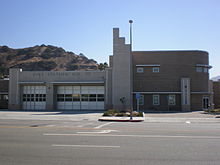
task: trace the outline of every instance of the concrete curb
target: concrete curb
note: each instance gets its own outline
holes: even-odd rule
[[[128,119],[130,120],[124,119],[111,119],[107,118],[109,119],[105,118],[107,119],[103,118],[99,118],[98,121],[103,121],[116,122],[143,122],[144,120],[145,119],[140,120],[142,119],[139,120],[135,119],[136,120],[132,120]]]
[[[99,121],[103,121],[116,122],[143,122],[145,119],[145,115],[143,112],[143,117],[133,117],[131,121],[130,117],[101,117],[97,120]]]
[[[145,120],[145,122],[149,122],[162,123],[166,122],[167,124],[167,122],[172,123],[188,123],[186,122],[191,123],[220,123],[220,120],[217,118],[173,118],[169,117],[171,118],[155,117],[146,117]]]

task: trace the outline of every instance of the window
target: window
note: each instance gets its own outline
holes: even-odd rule
[[[144,71],[145,70],[141,67],[138,67],[137,69],[137,73],[143,73]]]
[[[140,95],[139,101],[139,105],[144,105],[144,95]]]
[[[7,100],[6,101],[8,100],[8,95],[3,95],[3,100]]]
[[[104,101],[104,94],[98,94],[97,97],[97,101]]]
[[[72,101],[72,95],[70,94],[65,94],[65,101]]]
[[[35,102],[33,101],[38,102],[42,102],[46,101],[46,94],[23,94],[23,99],[21,99],[25,102],[30,102],[28,101]],[[59,95],[58,98],[59,99],[60,99]]]
[[[204,73],[208,73],[208,68],[204,67],[206,68],[203,68]]]
[[[89,94],[89,101],[91,102],[95,102],[96,100],[96,94]]]
[[[176,105],[176,100],[175,95],[169,95],[168,98],[168,105]]]
[[[27,99],[27,95],[25,94],[23,94],[23,101],[26,101]]]
[[[153,73],[159,73],[160,72],[160,68],[158,67],[153,67],[152,70]]]
[[[64,94],[57,94],[57,101],[64,101]]]
[[[78,94],[72,94],[73,101],[79,102],[80,100],[80,95]]]
[[[196,67],[196,72],[203,72],[203,68],[201,67]]]
[[[159,95],[153,95],[153,105],[160,105]]]
[[[82,94],[81,97],[81,101],[85,101],[85,102],[89,101],[89,95],[87,94]]]

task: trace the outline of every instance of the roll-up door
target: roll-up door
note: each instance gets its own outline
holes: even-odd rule
[[[104,109],[104,86],[58,86],[57,89],[57,109],[74,110],[93,110]]]
[[[44,86],[23,86],[23,87],[22,108],[26,110],[42,110],[46,108],[46,87]]]

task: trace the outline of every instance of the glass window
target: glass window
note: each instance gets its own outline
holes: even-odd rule
[[[201,67],[196,67],[196,72],[203,72],[203,68]]]
[[[78,102],[80,101],[80,97],[73,97],[73,101]]]
[[[57,94],[57,98],[64,97],[64,94]],[[41,95],[40,94],[40,96],[41,96]]]
[[[86,94],[82,94],[81,97],[88,97],[90,95]]]
[[[160,68],[158,67],[153,67],[152,70],[153,73],[159,73],[160,72]]]
[[[70,94],[65,94],[65,101],[72,101],[72,95]]]
[[[168,98],[168,105],[176,105],[176,100],[175,95],[169,95]]]
[[[81,101],[88,101],[88,97],[83,97],[82,96]]]
[[[94,98],[95,97],[90,97],[89,100],[90,101],[94,102],[93,101],[95,102],[96,101],[96,97]]]
[[[90,94],[89,97],[91,98],[92,97],[96,97],[96,94]]]
[[[97,97],[97,101],[104,101],[104,94],[98,94]]]
[[[208,73],[208,68],[204,67],[206,68],[203,68],[203,71],[206,73]]]
[[[23,94],[23,101],[26,101],[27,97],[26,98],[26,94]]]
[[[71,98],[73,96],[70,94],[65,94],[65,97]]]
[[[160,105],[159,95],[153,95],[153,105]]]
[[[72,101],[72,97],[65,97],[65,101]]]
[[[104,97],[104,94],[98,94],[98,97]]]
[[[144,95],[140,95],[139,101],[139,105],[144,105]]]
[[[141,67],[137,67],[137,73],[143,73],[144,71],[145,70]]]
[[[57,94],[57,101],[64,101],[64,95],[60,94]]]
[[[73,97],[73,101],[77,101],[76,102],[80,101],[80,95],[78,94],[73,94],[72,97]]]
[[[93,101],[92,102],[94,101],[95,103],[96,99],[96,94],[90,94],[89,97],[89,101]]]
[[[97,101],[104,101],[104,98],[98,98]]]
[[[64,98],[62,97],[57,97],[57,101],[59,101],[64,102]],[[41,100],[42,100],[42,99],[41,98]]]

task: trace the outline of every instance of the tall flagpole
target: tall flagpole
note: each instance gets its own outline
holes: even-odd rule
[[[131,108],[130,116],[130,120],[134,119],[133,118],[132,116],[133,110],[133,103],[132,105],[133,101],[133,75],[132,62],[132,58],[133,60],[132,55],[132,26],[133,20],[129,20],[130,28],[130,56],[131,64],[130,68],[131,80],[131,85],[130,89],[131,87],[130,100],[130,110]]]
[[[133,20],[129,20],[130,28],[130,41],[131,51],[132,53],[132,26]]]

